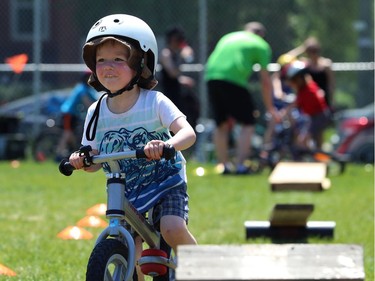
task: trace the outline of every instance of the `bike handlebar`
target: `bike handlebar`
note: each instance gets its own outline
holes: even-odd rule
[[[80,148],[79,152],[84,155],[84,166],[88,167],[94,164],[102,163],[116,160],[134,158],[140,159],[143,158],[147,158],[143,148],[138,149],[131,151],[132,150],[127,151],[108,154],[96,155],[90,156],[88,152],[92,150],[90,146],[86,146]],[[66,176],[70,176],[75,169],[66,158],[61,161],[59,165],[59,169],[60,173]],[[170,145],[164,145],[162,157],[166,160],[173,160],[176,152],[174,147]]]

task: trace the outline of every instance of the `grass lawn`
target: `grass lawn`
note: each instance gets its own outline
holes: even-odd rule
[[[60,240],[56,235],[68,226],[74,225],[86,215],[86,210],[97,203],[105,203],[106,199],[104,175],[100,172],[93,174],[78,172],[69,177],[59,175],[56,163],[36,163],[29,161],[21,162],[18,168],[12,167],[8,161],[0,162],[1,175],[0,180],[0,263],[16,272],[17,276],[12,277],[0,276],[0,280],[44,281],[75,280],[84,280],[87,260],[95,240]],[[245,220],[267,220],[273,205],[277,203],[312,203],[316,206],[310,220],[328,220],[337,222],[334,236],[332,240],[309,239],[308,243],[330,243],[361,244],[364,249],[364,261],[367,281],[374,281],[374,171],[372,166],[349,165],[344,175],[330,177],[331,188],[323,192],[291,192],[271,193],[267,180],[269,174],[265,171],[262,175],[246,176],[220,176],[215,173],[213,165],[205,164],[205,175],[200,177],[195,174],[195,170],[200,164],[191,161],[188,166],[190,205],[190,229],[200,244],[225,244],[272,243],[269,239],[246,240],[244,224]],[[101,229],[87,228],[96,237]]]

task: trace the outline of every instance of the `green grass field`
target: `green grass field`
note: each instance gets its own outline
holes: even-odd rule
[[[17,276],[12,277],[0,276],[0,280],[44,281],[73,280],[84,280],[87,259],[96,240],[60,240],[56,235],[68,226],[73,225],[86,215],[86,210],[97,203],[105,203],[106,198],[104,175],[100,172],[93,174],[78,172],[69,177],[59,175],[56,163],[47,163],[21,162],[18,168],[11,167],[10,162],[0,162],[1,175],[0,180],[0,263],[16,272]],[[246,240],[244,224],[245,220],[267,220],[273,205],[277,203],[314,203],[315,207],[311,220],[331,220],[336,222],[334,238],[330,240],[309,239],[307,243],[332,243],[361,244],[364,249],[364,262],[367,281],[374,281],[374,171],[372,166],[356,165],[349,165],[344,175],[330,177],[331,181],[331,188],[323,192],[290,192],[272,193],[267,180],[269,174],[265,171],[262,175],[246,176],[222,176],[215,174],[214,165],[204,164],[205,176],[199,177],[194,173],[199,164],[192,162],[188,164],[190,204],[190,228],[200,244],[225,244],[272,243],[269,239]],[[87,228],[95,237],[102,229]]]

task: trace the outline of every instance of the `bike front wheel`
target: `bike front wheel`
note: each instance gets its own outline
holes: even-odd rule
[[[122,243],[118,240],[114,239],[105,239],[97,244],[91,254],[87,267],[86,277],[86,281],[123,281],[129,270],[132,270],[128,266],[128,248]]]

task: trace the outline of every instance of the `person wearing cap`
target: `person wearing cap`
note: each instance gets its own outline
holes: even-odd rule
[[[297,59],[286,66],[286,74],[287,83],[289,84],[296,94],[296,99],[292,104],[288,106],[287,112],[296,106],[301,112],[301,113],[308,117],[309,121],[306,125],[305,132],[306,130],[306,135],[300,133],[297,143],[304,148],[309,149],[321,149],[323,142],[323,131],[329,126],[331,118],[331,112],[324,96],[324,92],[312,78],[308,71],[306,62]]]
[[[87,71],[82,74],[78,83],[74,87],[71,92],[70,96],[62,103],[60,110],[62,114],[63,133],[58,144],[57,148],[56,157],[55,161],[61,161],[65,157],[69,156],[68,147],[74,147],[78,142],[76,134],[75,136],[76,128],[80,126],[83,121],[87,110],[92,103],[97,100],[97,92],[87,84],[89,78],[91,74],[91,71]]]
[[[206,66],[205,75],[210,103],[216,124],[216,128],[214,134],[214,141],[218,165],[222,167],[222,174],[251,174],[251,170],[246,164],[247,160],[250,155],[251,141],[254,131],[256,119],[254,115],[257,108],[249,90],[249,79],[253,72],[253,68],[255,64],[259,64],[260,68],[259,74],[263,99],[265,108],[273,118],[277,118],[277,114],[272,103],[272,87],[270,75],[267,68],[271,58],[271,49],[268,43],[264,39],[266,29],[260,22],[250,22],[245,25],[244,30],[240,31],[232,32],[223,36],[218,42],[209,57]],[[240,134],[236,141],[236,150],[235,155],[234,166],[228,152],[228,146],[229,138],[233,124],[233,120],[240,125]]]
[[[196,240],[187,228],[188,216],[188,203],[186,169],[186,162],[181,152],[194,144],[196,137],[194,130],[187,121],[185,116],[163,93],[153,90],[157,83],[155,76],[158,54],[156,39],[150,27],[142,20],[134,16],[122,14],[113,14],[105,17],[96,22],[90,30],[83,48],[83,59],[92,72],[89,82],[96,90],[104,92],[101,98],[88,109],[82,141],[82,145],[91,145],[93,154],[106,154],[143,148],[148,159],[131,159],[118,161],[118,165],[125,176],[126,187],[125,196],[141,214],[153,207],[153,221],[159,222],[161,234],[166,242],[176,251],[177,245],[184,244],[196,244]],[[77,169],[93,172],[102,168],[107,175],[111,173],[110,165],[95,164],[89,167],[84,166],[82,156],[76,152],[69,157],[70,164]],[[164,146],[173,146],[177,151],[174,162],[161,159]],[[140,254],[142,243],[140,237],[136,238],[137,258]],[[140,270],[137,266],[138,279],[143,278]]]

